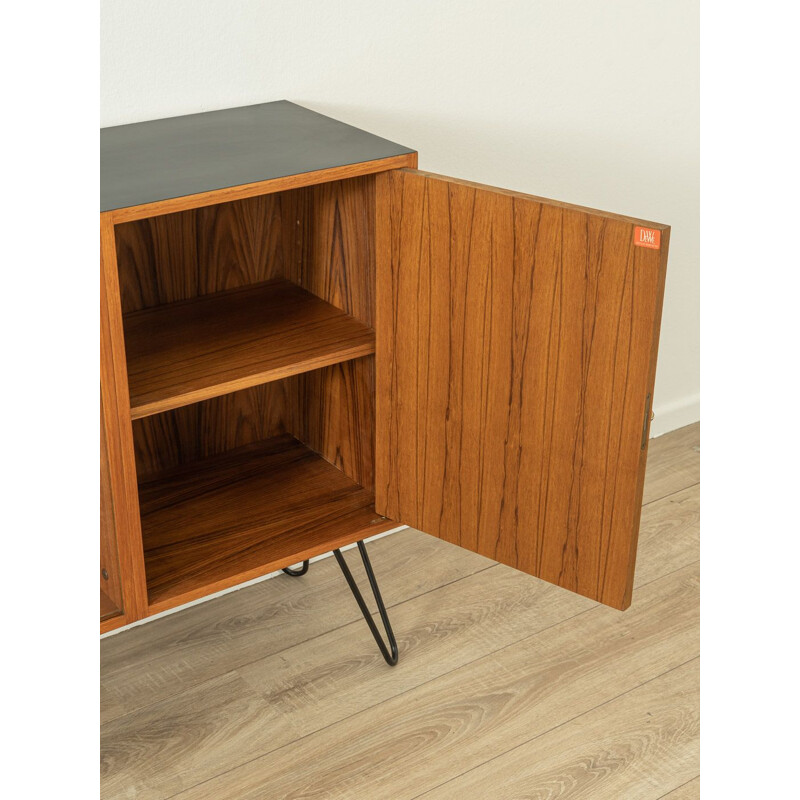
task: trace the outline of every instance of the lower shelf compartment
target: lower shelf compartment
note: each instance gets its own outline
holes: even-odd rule
[[[288,434],[233,450],[187,466],[178,467],[140,484],[139,495],[150,613],[156,613],[389,529],[396,524],[374,513],[374,495]]]

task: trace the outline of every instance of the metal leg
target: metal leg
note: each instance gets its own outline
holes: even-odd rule
[[[295,569],[295,568],[288,567],[282,569],[283,572],[293,577],[298,577],[304,575],[308,572],[309,566],[309,560],[305,560],[300,568]]]
[[[342,554],[338,548],[332,551],[355,598],[385,660],[391,667],[397,664],[399,655],[396,640],[392,630],[386,610],[363,540],[356,543],[358,547],[371,588],[377,604],[378,610],[386,632],[390,649],[387,648],[362,595]]]

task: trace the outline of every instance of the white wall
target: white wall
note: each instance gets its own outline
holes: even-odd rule
[[[102,96],[101,125],[106,126],[285,98],[419,150],[422,169],[672,224],[672,236],[652,431],[656,435],[699,419],[699,21],[698,0],[394,0],[391,4],[374,0],[294,0],[276,3],[253,0],[103,0],[101,42]]]

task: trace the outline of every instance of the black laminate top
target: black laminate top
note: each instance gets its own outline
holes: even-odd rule
[[[101,212],[317,170],[412,153],[416,151],[286,101],[268,103],[117,126],[101,129]]]

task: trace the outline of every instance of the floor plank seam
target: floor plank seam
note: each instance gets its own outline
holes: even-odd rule
[[[684,783],[668,791],[664,794],[660,796],[657,800],[662,800],[667,797],[671,794],[681,789],[696,780],[700,777],[699,773],[688,780]]]
[[[570,621],[600,606],[599,602],[593,606],[569,617],[563,619],[534,633],[478,657],[432,677],[418,684],[389,697],[383,699],[372,705],[361,709],[347,716],[343,717],[271,750],[267,750],[242,763],[216,774],[193,785],[185,788],[176,794],[165,797],[161,800],[170,800],[213,780],[256,761],[264,757],[278,752],[286,747],[292,746],[312,736],[317,735],[329,728],[343,723],[369,711],[384,703],[398,698],[415,691],[435,681],[472,664],[482,659],[493,655],[559,625]]]
[[[684,667],[699,659],[699,654],[653,677],[617,695],[558,724],[503,752],[498,754],[443,782],[427,789],[421,794],[415,796],[410,800],[419,800],[428,794],[496,760],[544,736],[549,734],[570,723],[631,693],[676,670]],[[672,787],[667,793],[674,791],[681,787]]]
[[[340,631],[348,627],[364,623],[360,616],[345,623],[271,653],[242,663],[174,693],[145,704],[101,723],[101,731],[106,726],[156,705],[173,700],[188,691],[194,690],[212,681],[217,680],[254,664],[266,658],[273,658],[295,648],[311,642],[315,639]],[[480,574],[501,565],[495,563],[469,574],[441,584],[392,605],[387,605],[387,611],[396,608],[471,577]],[[374,610],[373,615],[378,613]]]
[[[473,675],[494,676],[493,658],[501,665],[527,659],[554,628],[556,638],[599,625],[621,634],[629,628],[603,612],[603,605],[588,599],[580,611],[547,582],[525,583],[520,572],[489,571],[502,564],[486,558],[479,570],[453,559],[441,540],[421,563],[447,564],[446,573],[458,575],[440,585],[435,573],[422,580],[396,582],[402,591],[419,592],[387,606],[390,616],[402,611],[406,636],[399,637],[409,669],[399,682],[384,674],[375,660],[361,656],[350,665],[351,635],[359,642],[360,614],[345,622],[349,599],[337,600],[339,570],[321,570],[303,585],[261,593],[226,608],[221,602],[215,612],[199,615],[106,651],[112,677],[100,681],[110,718],[101,723],[101,737],[108,736],[109,791],[115,798],[142,790],[152,800],[178,800],[208,794],[229,797],[241,785],[254,795],[295,796],[272,772],[280,764],[291,783],[296,753],[315,751],[319,742],[348,742],[339,755],[308,773],[332,781],[324,794],[363,789],[369,784],[342,784],[341,757],[366,756],[374,729],[409,704],[421,713],[453,685]],[[637,593],[650,586],[649,600],[681,591],[681,647],[665,659],[647,655],[650,639],[632,654],[645,660],[621,684],[605,683],[601,696],[584,692],[576,702],[558,705],[531,731],[527,714],[539,715],[539,702],[510,710],[514,728],[485,750],[483,739],[493,731],[480,725],[458,741],[471,748],[471,756],[443,771],[417,762],[417,756],[407,753],[404,769],[420,769],[420,779],[402,782],[405,800],[470,793],[469,786],[491,787],[508,764],[526,764],[527,754],[555,750],[554,770],[569,775],[570,764],[557,747],[587,729],[590,750],[628,745],[626,719],[640,719],[660,690],[649,685],[683,668],[664,685],[682,687],[680,695],[697,690],[693,665],[700,660],[699,638],[693,635],[698,621],[692,611],[698,564],[696,504],[699,499],[699,422],[681,429],[647,455],[652,498],[640,505],[652,524],[639,542],[642,583],[633,582]],[[330,677],[336,693],[345,667],[370,689],[358,702],[333,703],[322,716],[273,736],[268,728],[285,691],[303,691],[317,672],[306,673],[308,665]],[[692,726],[681,740],[680,772],[661,769],[647,782],[646,797],[655,800],[696,795],[701,771],[695,750],[696,730]],[[204,708],[204,696],[219,691],[220,708],[242,702],[257,738],[236,729],[233,747],[205,735],[212,718]],[[486,584],[508,593],[496,613],[525,611],[525,623],[502,627],[501,635],[484,636],[495,627],[495,615],[469,613],[463,620],[457,610]],[[191,747],[192,758],[172,768],[144,738],[161,729],[185,736],[196,728],[201,734]],[[638,751],[597,787],[601,795],[625,796],[654,755]],[[409,537],[385,552],[388,565],[402,554],[401,575],[421,564]],[[417,628],[441,621],[449,626],[423,647]],[[665,616],[651,601],[631,607],[643,619]],[[403,726],[383,732],[387,745],[396,748],[408,731]],[[524,785],[541,783],[543,772],[534,765],[524,771]],[[541,667],[532,676],[520,675],[525,691],[538,691]],[[570,692],[583,678],[558,679],[559,691]],[[321,589],[325,617],[319,619],[314,601]],[[317,619],[317,632],[293,642],[308,631],[307,619]],[[288,626],[274,624],[282,611],[290,611]],[[697,714],[696,703],[687,701],[686,713]],[[586,669],[594,665],[593,654],[585,653]],[[318,690],[303,702],[320,702]],[[444,599],[432,593],[449,588]],[[672,695],[663,712],[673,710]],[[600,702],[603,693],[620,692]],[[380,770],[367,781],[383,779]],[[426,710],[420,720],[434,719]]]
[[[345,722],[361,714],[365,713],[387,701],[392,700],[419,689],[434,681],[438,680],[453,672],[464,668],[486,657],[494,655],[529,639],[539,635],[552,628],[564,624],[600,607],[599,602],[575,614],[558,621],[529,635],[516,640],[488,653],[483,654],[472,660],[434,676],[427,680],[388,698],[385,698],[374,704],[333,722],[281,746],[270,750],[265,750],[252,758],[190,786],[184,788],[176,794],[165,796],[162,800],[171,800],[210,781],[220,777],[268,755],[277,752],[285,747],[291,746],[304,739],[318,734],[328,728]],[[401,602],[395,605],[398,607],[406,603],[421,597],[470,577],[502,565],[495,563],[483,569],[441,585]],[[697,564],[699,560],[695,560],[638,586],[639,589],[666,578],[684,569]],[[101,726],[101,732],[103,727],[136,712],[178,696],[184,692],[177,692],[176,694],[147,705],[116,718]],[[185,691],[192,690],[212,680],[235,672],[245,666],[255,663],[261,659],[254,660],[214,677],[210,678],[191,687]],[[357,625],[361,620],[356,620],[334,630],[340,630],[351,625]],[[308,642],[325,635],[330,632],[326,632],[304,641]],[[299,643],[279,652],[284,652],[303,643]],[[272,658],[273,654],[264,658]],[[600,703],[597,707],[605,705]],[[429,788],[426,792],[433,790]],[[672,670],[667,670],[664,674]]]
[[[432,677],[425,681],[398,693],[331,723],[271,750],[267,750],[242,763],[221,772],[212,777],[199,782],[189,787],[182,789],[179,793],[163,798],[163,800],[172,800],[184,793],[235,770],[266,756],[277,752],[286,747],[292,746],[305,739],[318,734],[330,727],[338,725],[359,715],[363,714],[384,703],[415,691],[454,672],[469,666],[482,659],[494,655],[539,635],[550,629],[571,621],[602,606],[599,602],[590,607],[528,635],[502,646],[496,650],[483,654],[472,660]],[[655,582],[666,578],[680,571],[698,563],[698,561],[694,561],[662,575],[636,587],[640,589]],[[661,674],[666,674],[673,670],[668,670]],[[597,705],[598,708],[606,703]],[[621,696],[628,692],[624,692]]]
[[[361,620],[358,618],[304,640],[298,642],[268,655],[245,662],[174,693],[145,704],[101,723],[101,730],[105,726],[150,707],[176,698],[185,692],[199,687],[204,684],[235,672],[258,662],[266,658],[271,658],[336,631],[359,624]],[[389,609],[402,606],[407,603],[478,574],[485,572],[497,566],[504,566],[495,562],[489,566],[443,584],[387,607]],[[568,621],[601,605],[599,602],[595,604],[577,614],[559,621],[528,636],[514,641],[489,654],[500,652],[507,647],[512,646],[544,631],[551,627]],[[698,563],[699,559],[683,565],[669,572],[659,576],[645,583],[636,585],[635,589],[641,589],[676,572]],[[466,663],[454,669],[459,669],[473,662]]]
[[[694,488],[700,485],[700,481],[690,484],[660,497],[653,500],[650,500],[642,505],[642,509],[646,508],[653,504],[661,501],[692,488]]]

